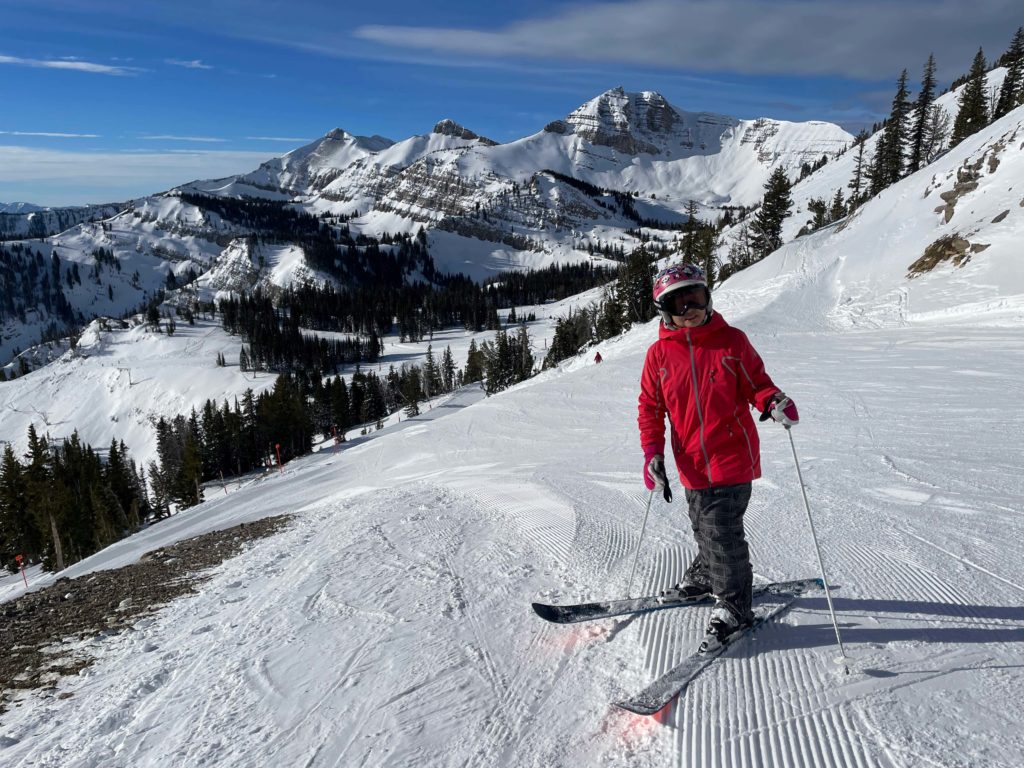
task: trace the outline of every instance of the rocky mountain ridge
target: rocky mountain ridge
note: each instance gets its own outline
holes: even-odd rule
[[[225,178],[197,181],[123,205],[43,212],[4,218],[10,239],[36,237],[31,253],[43,262],[57,254],[65,270],[89,271],[92,281],[61,281],[69,303],[83,318],[119,314],[140,305],[160,289],[210,274],[199,293],[208,296],[301,280],[332,280],[307,263],[301,246],[285,243],[251,248],[252,226],[224,217],[209,200],[247,200],[314,216],[341,236],[377,238],[425,230],[437,269],[481,279],[503,269],[546,266],[595,258],[612,251],[627,252],[638,244],[637,229],[662,222],[668,233],[683,222],[689,201],[698,201],[703,214],[720,205],[750,205],[758,201],[767,176],[780,165],[794,178],[804,162],[840,153],[853,137],[829,123],[789,123],[767,119],[751,120],[680,110],[656,92],[629,93],[618,87],[597,96],[533,135],[500,144],[446,118],[428,132],[397,141],[380,136],[358,136],[339,128],[248,173]],[[0,365],[9,361],[15,348],[27,349],[52,320],[41,307],[23,317],[0,317]],[[97,268],[97,254],[111,254],[120,270]],[[54,220],[41,230],[39,216]]]

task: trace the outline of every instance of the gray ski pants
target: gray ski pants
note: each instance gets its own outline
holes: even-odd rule
[[[698,549],[698,554],[685,573],[684,582],[709,586],[719,602],[724,603],[741,619],[752,619],[752,571],[748,546],[745,536],[743,518],[751,496],[751,483],[746,483],[699,490],[686,490],[689,517]]]

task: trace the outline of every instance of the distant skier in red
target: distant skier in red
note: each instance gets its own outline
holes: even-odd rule
[[[720,645],[730,634],[752,623],[752,572],[743,519],[751,494],[752,481],[761,475],[758,434],[749,407],[761,411],[761,421],[771,418],[790,427],[798,422],[797,406],[771,381],[760,357],[743,332],[728,325],[722,316],[712,310],[712,297],[704,273],[697,266],[682,264],[664,269],[654,280],[653,299],[662,316],[658,340],[648,349],[642,374],[638,421],[644,455],[644,480],[648,490],[664,490],[668,484],[664,459],[666,414],[670,424],[672,453],[686,497],[698,553],[679,584],[662,594],[666,600],[712,595],[717,599],[704,639],[706,649]]]
[[[594,362],[597,363],[601,363],[603,358],[602,357],[599,351],[595,353]]]

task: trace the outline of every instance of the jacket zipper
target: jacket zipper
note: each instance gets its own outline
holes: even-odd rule
[[[734,419],[738,427],[745,439],[748,450],[748,457],[750,462],[751,472],[754,468],[754,456],[749,436],[738,416],[734,412]]]
[[[686,334],[688,343],[691,363],[691,371],[693,382],[694,401],[700,426],[699,437],[701,450],[706,463],[708,480],[709,484],[713,484],[710,460],[706,448],[704,435],[705,427],[702,410],[699,398],[699,384],[696,369],[694,349],[691,336],[688,330]]]

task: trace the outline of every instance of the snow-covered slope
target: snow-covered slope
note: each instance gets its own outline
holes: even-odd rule
[[[1022,107],[968,140],[930,167],[896,184],[845,221],[792,243],[717,287],[714,307],[749,334],[775,380],[798,402],[803,421],[788,434],[769,422],[761,428],[764,477],[756,483],[746,523],[758,579],[816,576],[817,567],[792,458],[798,454],[853,675],[841,677],[825,599],[811,595],[715,663],[659,718],[630,717],[608,706],[677,663],[699,641],[708,611],[698,607],[568,628],[545,624],[528,610],[531,600],[573,601],[623,595],[635,552],[640,551],[634,592],[651,592],[676,582],[695,553],[683,503],[654,501],[642,542],[639,535],[648,496],[642,487],[635,404],[644,352],[657,333],[653,322],[599,347],[605,362],[595,366],[589,353],[489,399],[469,390],[417,418],[288,464],[285,472],[245,483],[72,567],[68,577],[134,561],[141,553],[183,537],[282,512],[296,516],[290,529],[222,565],[200,591],[120,634],[61,647],[91,652],[97,663],[47,691],[24,691],[0,720],[0,761],[4,766],[353,765],[378,766],[881,766],[1019,766],[1024,763],[1020,664],[1024,490],[1019,383],[1024,376],[1024,270],[1016,252],[1024,227],[1024,113]],[[131,329],[82,339],[79,356],[0,387],[5,431],[39,415],[55,431],[91,412],[90,428],[143,423],[164,401],[227,394],[234,385],[199,370],[236,343],[211,326],[180,326],[171,339]],[[148,239],[164,220],[197,239],[186,260],[198,264],[220,223],[170,200],[138,218]],[[405,167],[417,173],[453,173],[489,149],[475,138],[443,135],[472,145],[468,150],[443,142]],[[531,222],[541,199],[573,211],[586,203],[542,173],[509,210]],[[156,382],[125,382],[117,361],[137,344]],[[0,578],[0,594],[10,600],[24,590],[19,579]],[[293,253],[281,251],[272,267],[283,275],[297,268]],[[545,131],[536,148],[582,137]],[[401,194],[379,220],[403,220]],[[396,361],[423,353],[391,342]],[[539,346],[551,327],[546,317],[533,328]],[[33,587],[52,583],[57,575],[31,574]],[[374,158],[397,144],[355,161],[368,173]],[[141,412],[138,417],[110,408],[118,400]]]
[[[379,136],[369,137],[359,137],[351,135],[340,129],[335,129],[327,134],[319,141],[293,151],[280,158],[265,163],[256,171],[241,177],[238,181],[260,188],[291,190],[301,194],[310,189],[320,189],[330,178],[331,174],[353,163],[383,150],[392,145],[392,141]]]
[[[730,279],[725,285],[745,296],[747,305],[781,329],[844,329],[913,324],[980,324],[1019,327],[1024,319],[1024,265],[1019,257],[1019,242],[1024,229],[1024,106],[961,143],[940,160],[897,183],[861,207],[853,216],[813,234],[793,241],[768,258]]]
[[[268,514],[295,514],[291,529],[221,566],[200,591],[124,632],[86,644],[97,663],[49,691],[25,691],[0,721],[0,758],[8,766],[348,765],[387,766],[763,766],[1018,766],[1024,753],[1019,698],[1024,494],[1017,403],[1024,362],[1020,324],[1011,329],[962,327],[955,315],[932,326],[830,331],[808,283],[789,293],[790,324],[780,330],[776,305],[759,311],[752,291],[763,281],[754,276],[721,286],[715,306],[747,330],[775,378],[800,404],[802,423],[793,430],[853,674],[841,677],[825,600],[811,595],[713,665],[659,719],[626,715],[608,705],[674,665],[699,641],[708,609],[682,608],[639,618],[563,627],[544,623],[529,610],[531,600],[571,601],[624,594],[635,549],[641,545],[635,592],[651,592],[677,581],[695,552],[683,506],[654,501],[643,542],[638,538],[647,496],[642,486],[635,420],[638,375],[654,323],[602,346],[603,364],[578,359],[509,391],[471,404],[458,400],[336,452],[324,451],[173,518],[74,567],[69,576],[124,563],[168,541]],[[775,579],[815,575],[816,565],[786,433],[770,423],[761,428],[764,478],[756,483],[747,523],[757,578]],[[22,589],[13,576],[0,585],[9,598]],[[52,581],[33,572],[33,585]]]
[[[81,336],[75,351],[68,351],[52,364],[0,386],[0,409],[5,415],[1,440],[12,444],[20,455],[25,450],[28,426],[33,423],[40,435],[48,435],[58,443],[77,429],[82,441],[104,451],[114,439],[125,442],[135,459],[145,465],[156,458],[155,422],[161,417],[185,416],[211,398],[219,403],[240,396],[248,387],[258,393],[273,386],[276,376],[240,372],[237,363],[241,341],[207,320],[191,326],[180,320],[173,336],[155,332],[141,324],[129,329],[95,320]],[[233,363],[228,369],[216,366],[216,355],[222,354]]]
[[[140,200],[121,212],[105,211],[109,217],[77,224],[58,234],[39,241],[31,240],[23,244],[35,258],[40,257],[49,266],[55,253],[62,264],[60,286],[69,305],[88,322],[95,317],[119,317],[138,308],[146,299],[167,286],[168,273],[184,279],[191,271],[201,275],[218,260],[223,249],[216,239],[225,230],[217,218],[175,198],[155,197]],[[40,304],[26,312],[24,321],[14,315],[0,321],[0,366],[9,365],[14,349],[27,350],[38,342],[41,334],[54,320]],[[96,252],[100,250],[112,253],[116,263],[97,261]],[[77,270],[80,279],[67,280],[67,272]],[[12,248],[15,243],[0,243],[0,247]]]
[[[24,203],[5,204],[0,204],[0,239],[31,238],[38,238],[62,232],[82,222],[93,222],[111,216],[126,206],[118,203],[60,208],[44,208]]]
[[[838,157],[830,159],[828,163],[795,185],[792,190],[793,206],[790,216],[784,224],[783,236],[786,241],[795,238],[800,229],[811,220],[812,216],[807,207],[809,200],[817,199],[829,202],[835,197],[837,191],[841,191],[844,199],[848,199],[851,193],[850,184],[854,177],[857,158],[856,148],[852,148]],[[959,105],[959,98],[965,85],[936,97],[934,105],[943,111],[947,124],[947,130],[951,130]],[[865,141],[863,157],[865,169],[869,169],[882,133],[878,131]],[[986,81],[989,90],[997,93],[1006,74],[1006,68],[996,68],[988,73]],[[948,143],[948,131],[945,139],[943,149]],[[821,158],[821,154],[816,158],[811,158],[812,162]],[[865,178],[863,184],[868,184]]]
[[[144,466],[157,458],[155,424],[158,419],[190,414],[192,407],[200,408],[207,399],[232,402],[250,388],[257,393],[273,388],[277,374],[243,372],[237,367],[242,340],[225,332],[219,323],[198,318],[193,326],[179,318],[173,336],[151,330],[137,317],[135,326],[123,327],[118,321],[95,321],[84,331],[74,351],[54,344],[54,362],[0,386],[0,411],[3,415],[0,444],[11,443],[18,455],[26,453],[28,427],[34,424],[38,433],[59,442],[77,430],[82,441],[104,451],[114,439],[125,442],[133,458]],[[434,333],[432,337],[416,343],[403,341],[397,336],[383,336],[384,350],[377,367],[381,371],[407,363],[423,364],[429,345],[438,359],[449,346],[458,367],[464,366],[472,340],[478,345],[494,338],[494,330],[475,333],[453,328]],[[599,299],[599,288],[566,300],[535,307],[518,307],[520,317],[533,312],[538,319],[528,325],[533,352],[539,366],[553,337],[556,319]],[[271,268],[282,275],[296,266],[285,254]],[[201,290],[212,296],[216,285],[207,285]],[[226,368],[216,365],[219,354],[228,362]],[[340,374],[350,380],[354,366]]]

